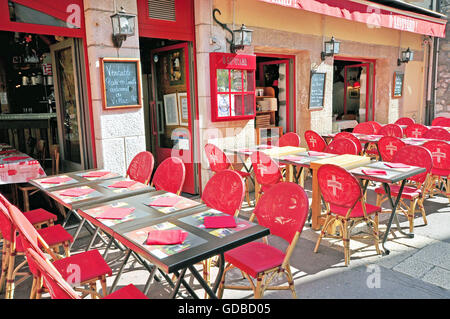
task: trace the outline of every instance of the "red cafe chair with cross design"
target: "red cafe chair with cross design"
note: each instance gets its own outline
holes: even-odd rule
[[[205,144],[205,151],[211,170],[215,173],[225,170],[229,169],[234,170],[233,166],[224,152],[219,148],[213,144]],[[250,198],[249,193],[249,185],[250,173],[238,170],[235,170],[244,180],[246,185],[245,192],[246,200],[249,206],[251,206]]]
[[[394,156],[397,151],[406,145],[402,140],[396,137],[389,136],[385,136],[380,139],[378,143],[378,147],[381,157],[381,159],[385,162],[392,162]]]
[[[336,134],[334,138],[335,139],[341,138],[345,138],[349,139],[354,142],[357,147],[357,154],[361,154],[363,150],[362,145],[358,138],[351,133],[347,132],[341,132],[337,134]]]
[[[430,151],[433,159],[433,166],[431,172],[431,178],[430,182],[431,188],[430,190],[432,195],[436,193],[440,193],[448,197],[450,202],[450,144],[443,141],[429,141],[422,146]]]
[[[256,241],[240,246],[225,253],[226,267],[222,276],[218,291],[218,295],[221,299],[225,288],[233,289],[253,290],[255,298],[262,298],[266,290],[291,290],[292,296],[296,298],[295,288],[290,266],[290,258],[293,253],[298,240],[300,236],[309,211],[308,198],[303,188],[297,184],[290,182],[281,182],[273,186],[263,194],[254,211],[259,224],[270,229],[270,234],[275,237],[279,237],[289,244],[285,252],[269,244],[268,238],[264,238],[262,242]],[[233,268],[238,268],[251,285],[225,285],[226,274]],[[271,283],[281,272],[286,276],[288,285],[275,285]]]
[[[294,132],[289,132],[281,136],[277,142],[277,146],[282,147],[288,146],[299,147],[301,142],[300,136],[296,133]]]
[[[379,132],[382,127],[383,126],[379,123],[375,121],[370,121],[367,123],[369,123],[374,127],[375,133],[373,134],[380,134]]]
[[[403,136],[403,131],[401,127],[399,125],[395,124],[387,124],[382,127],[378,133],[379,135],[396,137],[398,138],[402,138]]]
[[[400,118],[396,121],[393,123],[399,125],[404,125],[408,126],[414,124],[415,124],[415,123],[414,119],[406,117],[402,117]]]
[[[427,139],[432,139],[444,141],[450,141],[450,132],[447,130],[443,128],[439,128],[435,127],[437,128],[431,128],[422,136]]]
[[[283,181],[282,174],[278,164],[273,160],[266,154],[263,152],[257,151],[252,153],[250,157],[255,175],[255,204],[257,203],[261,195],[262,194],[273,185]]]
[[[431,171],[433,163],[431,152],[424,147],[411,145],[406,145],[396,152],[392,160],[393,163],[400,163],[413,166],[426,168],[426,172],[408,178],[408,182],[414,183],[410,185],[404,186],[399,205],[399,209],[405,214],[408,219],[410,232],[413,232],[414,224],[414,215],[416,211],[416,206],[419,206],[425,226],[427,224],[426,213],[423,204],[424,198],[429,186],[429,175]],[[383,201],[387,200],[387,196],[383,187],[379,187],[375,189],[377,196],[377,205],[381,205]],[[391,196],[397,197],[401,186],[399,185],[390,185]],[[406,204],[405,200],[409,200],[410,204]]]
[[[450,118],[448,117],[436,117],[432,122],[432,126],[437,126],[450,127]]]
[[[374,125],[368,122],[362,122],[355,126],[352,132],[355,133],[370,135],[376,134],[376,130],[374,126]]]
[[[405,133],[406,137],[411,138],[423,138],[425,133],[429,130],[425,125],[419,123],[415,123],[415,124],[410,125],[405,129]]]
[[[181,192],[184,184],[186,173],[185,165],[182,160],[176,157],[170,157],[161,162],[161,163],[156,170],[152,180],[151,186],[154,186],[156,190],[162,190],[173,193],[179,195]]]
[[[63,277],[53,265],[40,254],[29,247],[26,251],[26,256],[28,263],[34,265],[32,266],[42,274],[43,284],[49,292],[51,299],[81,299],[81,298],[67,281]],[[149,299],[142,292],[133,285],[131,284],[108,295],[101,299]]]
[[[325,164],[320,167],[317,174],[319,186],[326,206],[327,216],[320,235],[316,243],[314,251],[316,253],[324,236],[335,238],[337,237],[327,233],[328,226],[335,220],[341,225],[341,236],[344,246],[345,265],[348,266],[350,262],[350,233],[352,228],[359,223],[364,222],[372,229],[371,237],[373,238],[377,254],[380,254],[379,246],[378,225],[378,214],[381,210],[380,206],[376,206],[366,203],[360,184],[356,178],[345,169],[335,165],[329,164]],[[357,238],[356,235],[351,238]]]
[[[135,181],[139,182],[143,184],[148,185],[150,181],[154,166],[154,159],[153,154],[147,151],[144,151],[139,153],[133,158],[128,167],[126,174],[126,176]]]
[[[327,147],[326,146],[325,152],[328,153],[341,155],[346,154],[358,155],[358,150],[357,146],[352,140],[345,138],[339,138],[337,139],[333,139]]]
[[[101,295],[97,291],[97,280],[101,284],[103,296],[105,295],[107,290],[106,281],[106,276],[112,276],[112,271],[97,249],[79,253],[63,258],[56,254],[52,250],[44,239],[21,213],[17,207],[10,205],[9,212],[13,223],[19,233],[24,250],[31,249],[38,253],[45,259],[44,252],[50,255],[52,260],[52,264],[64,278],[72,284],[75,288],[83,293],[83,296],[90,294],[92,298],[96,298]],[[33,281],[31,298],[39,299],[45,290],[42,284],[42,274],[35,268],[29,264],[30,271],[33,275]],[[89,289],[83,288],[85,286],[89,286]]]
[[[317,133],[311,130],[307,130],[304,134],[307,145],[308,145],[308,149],[311,151],[323,152],[326,148],[327,144],[323,138]]]

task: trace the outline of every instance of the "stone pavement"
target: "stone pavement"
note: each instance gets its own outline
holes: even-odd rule
[[[291,264],[298,299],[394,299],[398,298],[407,299],[450,299],[450,207],[448,199],[437,196],[425,201],[428,223],[425,227],[420,213],[416,215],[414,232],[415,238],[406,238],[398,232],[390,236],[386,244],[391,253],[386,256],[377,255],[371,241],[359,240],[351,240],[350,245],[352,250],[350,266],[345,267],[342,244],[339,240],[323,239],[317,254],[313,250],[319,233],[306,226],[294,251]],[[119,282],[119,287],[132,283],[142,290],[148,278],[148,272],[131,257],[125,272]],[[169,298],[170,288],[166,282],[153,282],[148,297],[153,298]],[[108,278],[108,287],[111,286],[123,255],[119,250],[112,250],[107,259],[113,270],[113,277]],[[28,298],[32,280],[28,279],[16,289],[15,297],[21,299]],[[226,290],[223,298],[253,298],[252,292],[246,291]],[[291,298],[291,291],[266,291],[264,298],[270,299]],[[89,236],[78,239],[73,248],[74,252],[84,250],[89,240]],[[245,282],[238,271],[230,271],[226,280]],[[193,285],[199,296],[205,295],[189,272],[186,280]],[[271,236],[269,242],[284,250],[288,245],[282,240]],[[240,216],[248,219],[253,208],[245,203]],[[368,203],[375,203],[375,194],[370,186],[368,192]],[[380,225],[385,224],[389,215],[384,213],[380,217]],[[310,180],[306,181],[307,196],[311,197],[310,186]],[[400,216],[402,228],[408,226],[406,219]],[[95,247],[102,252],[104,248],[98,240]],[[215,278],[217,269],[213,267],[211,278]],[[35,207],[46,202],[36,199]],[[364,226],[354,231],[364,231]],[[385,226],[381,226],[380,230],[384,232]],[[284,281],[283,275],[277,280]],[[42,298],[48,298],[47,294]]]

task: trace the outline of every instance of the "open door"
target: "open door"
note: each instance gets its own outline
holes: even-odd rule
[[[373,63],[362,63],[360,64],[354,64],[345,66],[344,71],[344,114],[355,114],[359,120],[360,123],[374,120],[373,100],[373,83],[374,67]]]

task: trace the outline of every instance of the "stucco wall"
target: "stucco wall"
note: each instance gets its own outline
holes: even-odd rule
[[[447,22],[446,33],[446,39],[440,39],[439,52],[439,58],[437,75],[436,88],[436,95],[435,116],[446,116],[450,117],[450,102],[449,104],[450,96],[450,37],[449,39],[450,27]],[[450,0],[441,0],[442,12],[448,16],[450,13]]]

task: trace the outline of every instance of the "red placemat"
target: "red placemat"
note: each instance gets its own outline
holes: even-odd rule
[[[110,207],[96,217],[98,219],[107,219],[120,220],[126,217],[132,213],[135,209],[134,207]]]
[[[383,170],[371,169],[363,169],[362,172],[363,173],[366,175],[387,175],[387,172]]]
[[[94,177],[102,177],[106,175],[110,174],[110,172],[101,171],[98,171],[94,172],[90,172],[83,175],[81,176],[89,178]]]
[[[58,184],[66,182],[72,180],[72,178],[68,177],[53,177],[55,178],[50,178],[40,181],[41,183],[48,184]]]
[[[108,186],[108,187],[115,188],[128,188],[132,186],[138,182],[135,181],[120,181],[113,184]]]
[[[12,157],[4,158],[3,161],[15,161],[25,159],[31,158],[27,156],[15,156],[17,157]]]
[[[385,165],[391,168],[410,168],[411,166],[405,164],[399,163],[385,163]]]
[[[78,197],[82,196],[87,195],[95,191],[94,189],[86,189],[72,188],[74,189],[68,189],[59,194],[62,196],[74,197]]]
[[[183,199],[179,197],[174,197],[170,196],[172,197],[160,197],[154,200],[147,205],[158,207],[172,207],[178,203],[178,202]]]
[[[233,216],[206,216],[204,219],[204,224],[205,228],[234,228],[237,226],[235,220]]]
[[[146,242],[147,245],[173,245],[182,244],[187,237],[188,233],[184,231],[180,230],[153,230],[148,233],[148,236]]]

